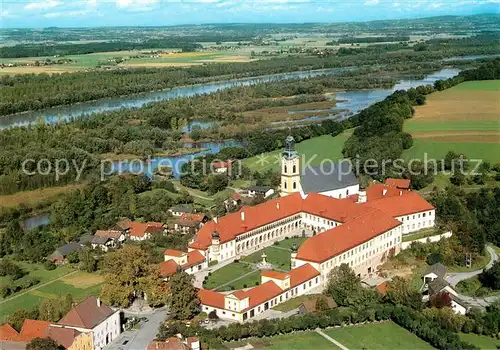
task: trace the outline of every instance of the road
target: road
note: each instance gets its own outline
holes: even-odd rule
[[[105,349],[118,350],[130,350],[147,349],[148,344],[155,339],[160,325],[166,318],[167,312],[164,308],[159,310],[155,310],[152,314],[142,315],[138,317],[146,317],[149,321],[141,323],[140,329],[133,330],[124,332],[109,345]],[[133,315],[128,315],[125,312],[125,316],[131,316]]]
[[[477,307],[486,307],[499,300],[500,300],[500,295],[482,298],[478,297],[472,297],[459,294],[458,293],[458,297],[468,303],[472,306]],[[461,273],[453,273],[446,276],[445,280],[449,283],[454,287],[455,287],[457,283],[463,280],[479,275],[484,270],[482,269],[476,271]],[[486,270],[492,267],[493,263],[499,260],[499,256],[493,248],[489,246],[485,247],[489,253],[491,258],[489,262],[485,267]]]
[[[445,279],[448,283],[454,287],[455,287],[457,283],[461,281],[478,275],[483,272],[483,268],[478,270],[469,272],[457,273],[449,273],[445,278]],[[493,263],[499,259],[499,257],[495,250],[492,247],[488,246],[486,248],[491,257],[489,262],[486,266],[485,269],[490,269],[493,264]]]

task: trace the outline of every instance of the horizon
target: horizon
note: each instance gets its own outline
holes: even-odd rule
[[[61,0],[30,1],[25,0],[3,0],[0,15],[3,29],[89,28],[124,27],[164,27],[208,25],[255,24],[301,24],[367,22],[390,20],[411,20],[435,17],[452,16],[497,15],[500,0],[468,0],[457,2],[450,0],[414,0],[356,0],[346,3],[335,0],[256,0],[252,1],[234,0]]]

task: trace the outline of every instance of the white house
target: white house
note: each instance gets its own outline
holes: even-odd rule
[[[270,187],[264,186],[252,186],[248,188],[248,196],[251,197],[255,197],[259,195],[263,197],[263,198],[267,198],[275,193],[274,189]]]
[[[58,323],[53,325],[55,327],[63,327],[73,329],[83,333],[92,332],[93,342],[93,348],[98,350],[102,349],[116,339],[121,332],[120,311],[114,311],[107,305],[101,302],[100,299],[90,295],[89,297],[71,309]]]
[[[125,235],[122,231],[112,230],[97,230],[91,240],[91,245],[93,249],[99,248],[104,251],[108,251],[108,249],[117,247],[125,241]]]
[[[183,271],[189,274],[193,274],[204,269],[208,268],[208,263],[206,259],[199,251],[195,250],[188,252],[183,252],[178,250],[172,249],[166,249],[164,252],[164,261],[159,264],[160,270],[160,275],[166,280],[175,273],[179,271]]]

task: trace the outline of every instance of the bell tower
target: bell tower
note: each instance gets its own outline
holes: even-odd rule
[[[280,195],[285,196],[292,193],[300,191],[300,166],[299,157],[295,150],[295,141],[292,136],[288,136],[285,140],[285,148],[282,154],[281,163],[281,182]]]

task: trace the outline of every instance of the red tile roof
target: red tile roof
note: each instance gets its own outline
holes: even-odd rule
[[[195,250],[187,253],[187,263],[181,266],[184,271],[192,266],[197,265],[205,261],[205,257],[198,251]],[[168,261],[160,263],[160,275],[163,277],[169,276],[175,274],[179,265],[172,259],[168,260]],[[164,255],[177,256],[172,254],[167,254],[167,251],[172,251],[173,254],[184,253],[177,250],[167,249]]]
[[[272,281],[268,281],[247,291],[245,296],[249,297],[249,307],[241,311],[245,312],[265,302],[270,300],[275,297],[276,297],[284,292],[276,283]]]
[[[217,308],[224,309],[225,303],[225,295],[219,292],[217,292],[210,290],[204,289],[200,289],[198,293],[198,297],[200,301],[201,304],[211,306]]]
[[[219,232],[221,243],[225,243],[246,232],[290,216],[299,213],[304,212],[320,216],[326,219],[341,222],[345,222],[361,215],[367,212],[366,208],[355,203],[351,203],[341,200],[313,193],[302,199],[300,193],[296,193],[291,195],[270,200],[259,205],[251,207],[244,207],[238,212],[232,213],[218,219],[217,224],[213,220],[208,222],[200,229],[196,235],[195,240],[190,246],[191,248],[205,250],[211,245],[212,232],[215,231]],[[241,217],[241,212],[244,212],[244,221]]]
[[[83,328],[86,329],[91,329],[98,325],[113,314],[114,312],[109,306],[101,302],[94,296],[90,296],[79,304],[73,307],[58,323],[60,325],[65,325]]]
[[[388,178],[385,180],[385,184],[389,186],[395,187],[399,189],[409,189],[411,181],[408,179],[400,179],[392,178]]]
[[[195,214],[191,213],[182,213],[180,219],[183,220],[188,220],[193,221],[202,222],[206,215],[202,213]]]
[[[389,287],[389,285],[387,281],[384,281],[376,286],[376,289],[379,294],[383,296],[385,296]]]
[[[176,273],[179,265],[173,260],[170,260],[159,263],[160,272],[160,276],[165,277],[170,276]]]
[[[234,200],[240,200],[242,196],[239,194],[235,192],[234,191],[231,195],[231,198]]]
[[[226,161],[228,162],[220,161],[216,162],[212,162],[211,164],[215,169],[224,168],[230,167],[232,163],[231,160]]]
[[[373,210],[355,220],[346,223],[307,239],[300,247],[297,254],[297,259],[314,262],[323,262],[332,258],[369,240],[400,225],[399,221],[383,213],[381,210]]]
[[[178,338],[174,337],[170,337],[165,341],[154,341],[148,344],[147,350],[179,350],[186,350],[188,347],[184,344]]]
[[[261,272],[261,276],[275,279],[283,280],[290,277],[290,274],[288,273],[281,272],[275,271],[269,270],[271,271],[263,271]]]
[[[379,199],[382,199],[395,196],[399,196],[406,192],[391,186],[386,185],[377,183],[378,184],[373,184],[371,185],[366,189],[367,199],[368,202]]]
[[[301,284],[315,277],[320,275],[319,271],[309,264],[305,264],[301,266],[290,271],[291,278],[290,281],[291,288],[292,288]]]
[[[418,213],[435,209],[433,205],[426,201],[418,192],[408,191],[402,191],[401,196],[398,189],[398,195],[369,201],[365,205],[381,210],[390,216],[395,217]]]
[[[100,237],[114,239],[119,239],[122,233],[120,231],[114,230],[97,230],[94,235],[96,237]]]
[[[8,324],[5,324],[0,327],[0,340],[15,340],[19,339],[19,334],[13,327]]]
[[[164,251],[164,255],[169,256],[180,257],[186,254],[187,253],[178,250],[172,249],[167,249]]]
[[[46,331],[49,327],[51,323],[46,321],[27,319],[25,319],[21,330],[20,335],[27,338],[31,338],[33,339],[39,337],[44,337]]]
[[[135,222],[135,221],[130,223],[130,235],[133,236],[138,237],[142,237],[144,236],[146,232],[154,232],[162,228],[163,228],[163,224],[158,222],[148,222],[144,223],[140,222]]]
[[[50,338],[54,340],[58,344],[62,346],[67,349],[72,345],[76,337],[82,333],[74,329],[62,327],[51,326],[46,329],[45,336]]]

